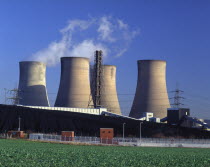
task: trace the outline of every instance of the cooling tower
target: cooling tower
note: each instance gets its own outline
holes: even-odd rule
[[[89,60],[88,58],[78,57],[62,57],[61,60],[61,73],[60,84],[55,105],[57,107],[64,107],[87,108],[90,100],[91,95],[90,90],[89,68]]]
[[[170,104],[169,102],[166,84],[166,63],[165,61],[157,60],[139,60],[138,63],[138,78],[136,91],[133,103],[129,117],[139,118],[142,117],[144,112],[152,112],[154,115],[154,117],[162,118],[167,116],[167,108],[170,108]]]
[[[46,88],[46,80],[45,76],[46,70],[46,66],[44,63],[33,61],[24,61],[19,63],[20,70],[19,85],[18,98],[19,96],[19,104],[23,105],[40,106],[49,106],[49,103]]]
[[[116,66],[108,65],[103,65],[102,68],[102,81],[101,86],[102,84],[101,93],[101,106],[107,108],[109,111],[117,114],[121,114],[120,107],[117,94],[116,85]]]

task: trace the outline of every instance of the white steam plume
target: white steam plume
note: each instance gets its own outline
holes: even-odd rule
[[[102,17],[100,20],[100,22],[98,30],[97,30],[99,34],[99,39],[103,41],[112,42],[116,41],[115,37],[114,39],[112,35],[113,31],[113,26],[111,22],[109,21],[107,17]]]
[[[70,20],[67,25],[67,26],[60,30],[62,36],[60,40],[51,42],[47,47],[39,51],[32,55],[32,59],[34,60],[43,62],[50,66],[56,65],[60,60],[61,57],[66,57],[70,56],[77,57],[87,57],[93,60],[95,50],[102,50],[105,57],[109,54],[109,56],[119,57],[123,55],[127,50],[130,44],[135,37],[139,34],[139,30],[130,30],[129,26],[121,20],[112,18],[113,17],[107,17],[105,16],[100,18],[93,18],[86,20],[78,20],[80,19]]]

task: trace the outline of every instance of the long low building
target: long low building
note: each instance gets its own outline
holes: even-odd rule
[[[107,109],[105,108],[78,108],[62,107],[53,107],[37,106],[28,106],[18,105],[16,106],[27,108],[31,108],[45,110],[60,111],[74,112],[81,113],[90,114],[97,115],[101,115],[103,111],[104,112],[107,112]]]
[[[122,137],[123,129],[123,123],[125,126],[125,136],[134,137],[139,137],[140,129],[140,124],[142,121],[124,116],[120,116],[115,114],[104,111],[99,115],[72,111],[52,110],[50,108],[46,109],[42,109],[34,107],[24,106],[20,106],[6,105],[0,104],[0,134],[10,130],[17,130],[19,126],[19,121],[20,119],[20,129],[26,132],[59,133],[62,131],[74,131],[77,136],[85,135],[90,136],[99,136],[100,128],[114,128],[114,132],[115,136]],[[179,136],[188,138],[193,136],[196,138],[210,138],[210,132],[197,129],[179,127],[165,124],[163,123],[157,123],[144,121],[141,127],[142,135],[144,137],[170,137]]]

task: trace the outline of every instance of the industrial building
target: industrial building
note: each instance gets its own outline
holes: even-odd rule
[[[62,107],[49,107],[33,106],[27,106],[17,105],[17,106],[25,108],[36,109],[46,110],[57,111],[63,111],[72,112],[83,113],[87,114],[100,115],[104,113],[105,111],[105,113],[109,113],[106,108],[78,108]]]
[[[77,136],[100,136],[100,128],[114,128],[115,133],[115,137],[122,137],[123,128],[122,128],[125,123],[125,137],[139,137],[140,124],[142,121],[142,137],[170,137],[181,136],[187,138],[194,136],[197,138],[210,138],[210,132],[194,128],[189,128],[177,126],[170,125],[163,123],[158,123],[138,120],[111,113],[105,111],[100,114],[92,114],[76,112],[59,110],[55,110],[36,108],[19,106],[11,105],[0,105],[0,130],[4,132],[11,130],[17,130],[19,121],[21,119],[20,126],[21,131],[29,132],[52,133],[59,133],[62,131],[74,131]]]
[[[46,85],[46,80],[45,76],[46,70],[46,65],[40,62],[28,61],[20,62],[20,75],[18,93],[18,103],[15,105],[0,105],[0,130],[7,131],[17,129],[18,125],[18,121],[21,126],[21,130],[37,132],[48,132],[73,131],[77,134],[93,135],[98,136],[100,128],[113,128],[116,136],[122,136],[122,126],[126,125],[125,130],[126,136],[135,137],[139,135],[140,125],[143,124],[142,129],[143,136],[148,137],[153,137],[160,136],[167,137],[176,135],[186,137],[194,135],[209,138],[210,132],[204,131],[210,127],[204,122],[190,116],[190,109],[170,108],[166,84],[166,62],[161,60],[138,60],[138,77],[136,91],[129,117],[121,114],[116,85],[116,66],[110,65],[104,65],[102,62],[102,51],[96,51],[94,68],[90,72],[90,63],[88,58],[80,57],[61,57],[61,70],[60,83],[54,107],[49,107]],[[192,129],[193,125],[202,129]]]
[[[170,124],[176,124],[185,116],[190,116],[190,110],[187,108],[169,108],[167,111],[167,122]]]
[[[20,72],[18,94],[17,103],[22,105],[41,106],[49,106],[49,104],[46,86],[46,79],[45,75],[46,71],[46,66],[44,63],[33,61],[24,61],[19,63]]]
[[[136,91],[133,103],[129,117],[139,118],[143,117],[143,113],[148,112],[154,113],[154,117],[161,118],[163,118],[167,116],[167,108],[170,108],[170,104],[169,102],[166,84],[166,62],[161,60],[140,60],[136,63],[138,63],[138,75]]]

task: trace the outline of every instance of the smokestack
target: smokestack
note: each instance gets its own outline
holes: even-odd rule
[[[163,118],[167,116],[167,108],[170,108],[170,104],[169,102],[166,84],[166,63],[165,61],[157,60],[139,60],[138,63],[138,78],[136,91],[135,96],[131,110],[130,115],[128,116],[132,117],[137,118],[143,117],[143,113],[146,112],[152,112],[154,115],[154,117]]]
[[[119,104],[116,87],[116,66],[108,65],[103,65],[102,68],[102,81],[101,86],[102,84],[101,93],[101,106],[106,108],[111,112],[118,114],[121,114],[120,106]]]
[[[61,74],[59,90],[57,96],[57,98],[55,104],[56,107],[63,107],[82,108],[87,108],[91,97],[90,89],[89,70],[89,60],[88,58],[78,57],[62,57],[61,60]]]
[[[22,61],[24,62],[19,62],[20,71],[19,84],[18,92],[19,104],[23,105],[40,106],[49,106],[49,103],[46,88],[46,80],[45,76],[46,70],[46,66],[44,63],[32,61]]]

